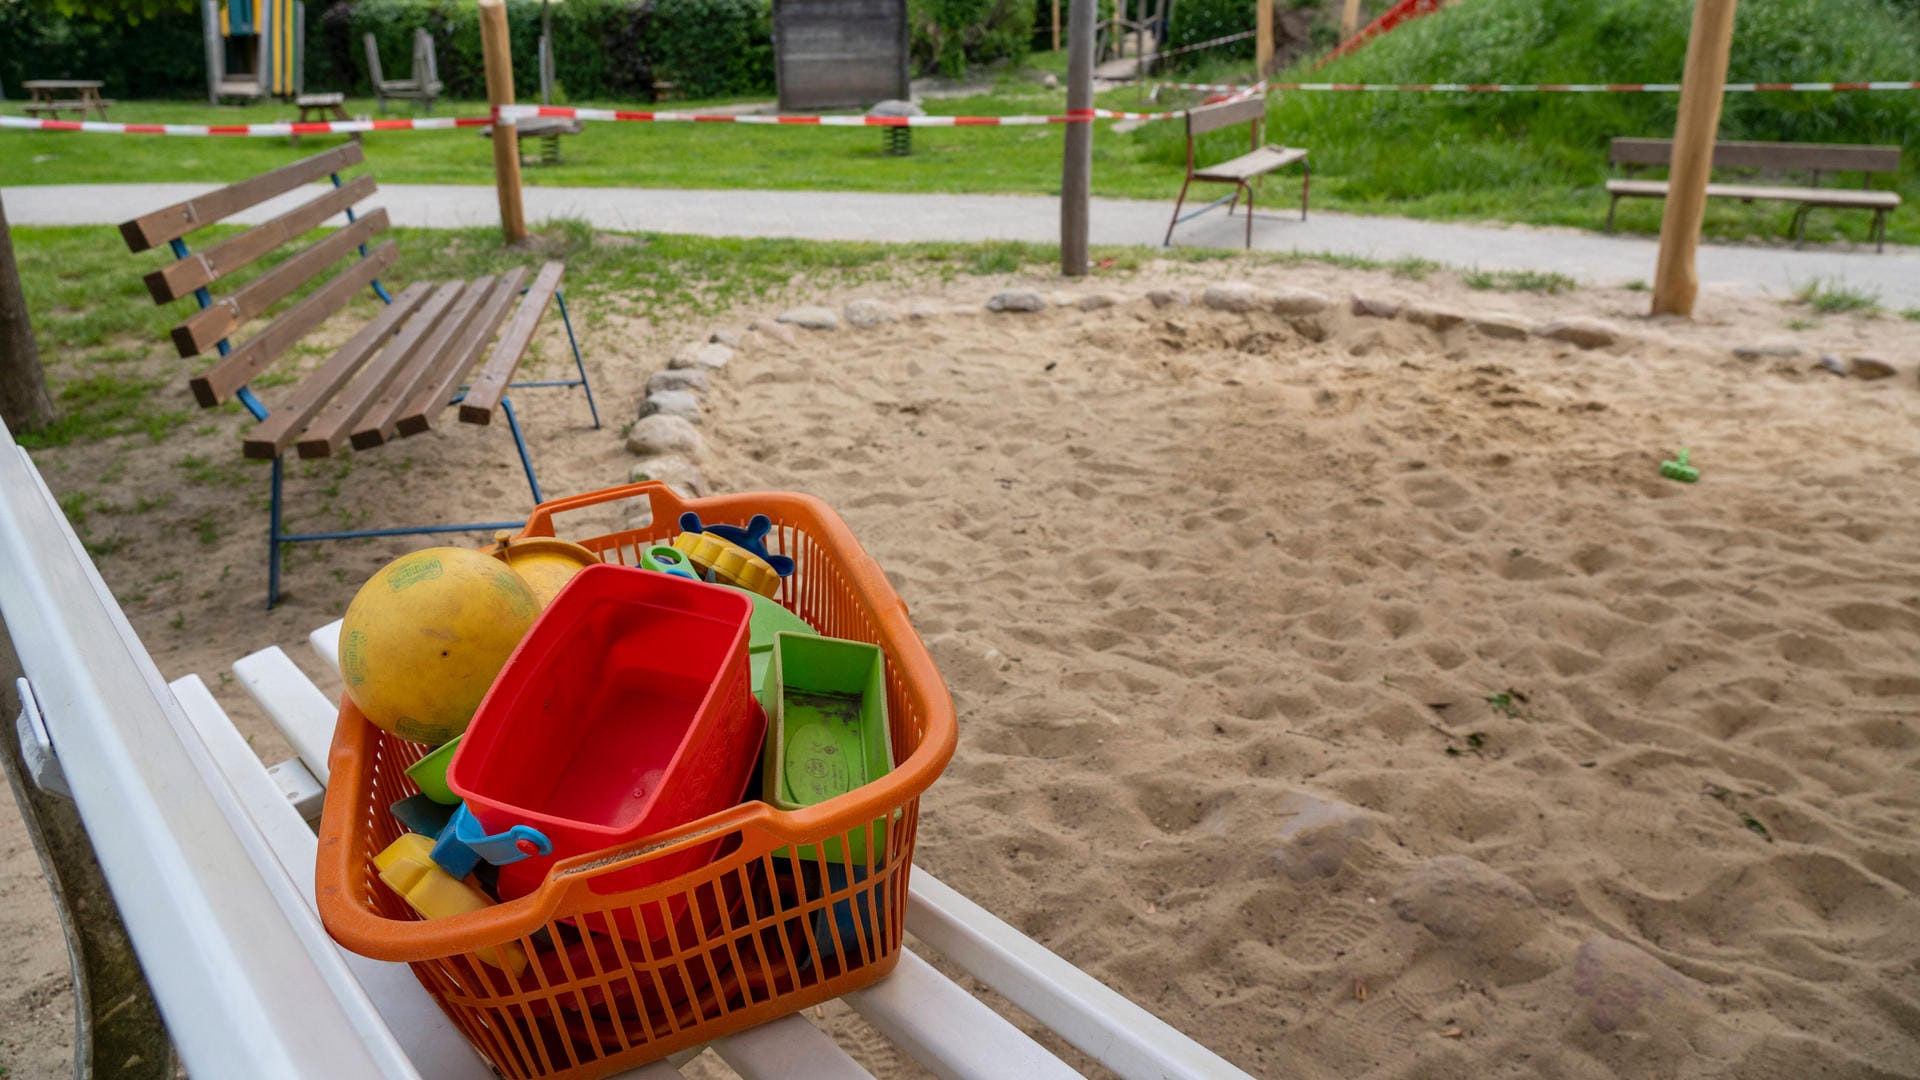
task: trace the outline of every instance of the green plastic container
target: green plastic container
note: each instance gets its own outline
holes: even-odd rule
[[[447,782],[447,771],[460,742],[460,737],[456,736],[431,752],[405,770],[407,776],[412,779],[421,792],[437,803],[450,806],[461,804],[461,798],[450,789]]]
[[[753,692],[764,710],[771,716],[774,709],[773,700],[766,691],[776,635],[783,632],[811,636],[818,634],[807,622],[775,600],[741,588],[753,601],[749,632],[750,679]]]
[[[851,791],[888,773],[894,765],[887,713],[884,656],[876,645],[810,634],[775,633],[767,685],[769,732],[763,748],[763,799],[779,809],[792,810],[817,804]],[[838,838],[822,844],[826,860],[846,864],[867,864],[867,830],[853,830],[847,852]],[[873,841],[885,848],[886,820],[872,822]],[[813,846],[801,847],[799,859],[810,862],[817,858]]]

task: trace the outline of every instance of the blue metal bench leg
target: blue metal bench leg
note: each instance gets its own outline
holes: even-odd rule
[[[544,501],[541,492],[530,457],[529,451],[518,423],[516,414],[509,398],[503,397],[501,401],[502,409],[505,414],[529,483],[535,504]]]
[[[282,552],[282,518],[283,458],[277,456],[272,460],[269,544],[269,589],[267,609],[272,610],[277,603],[280,583]]]
[[[579,376],[587,398],[595,429],[599,429],[601,425],[589,380],[586,372],[563,293],[556,289],[555,298],[567,333]]]

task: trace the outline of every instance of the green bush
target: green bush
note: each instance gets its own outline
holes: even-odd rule
[[[1255,4],[1246,0],[1179,0],[1174,5],[1167,35],[1167,48],[1178,48],[1253,29],[1255,24]],[[1176,69],[1234,58],[1251,60],[1255,53],[1253,40],[1249,38],[1220,46],[1177,55],[1171,62]]]
[[[769,0],[565,0],[550,7],[558,89],[572,99],[632,100],[649,97],[656,80],[671,83],[689,98],[769,93],[774,89]],[[23,78],[101,77],[109,95],[125,97],[195,97],[204,93],[207,80],[199,14],[170,12],[135,26],[80,17],[62,18],[27,0],[0,0],[0,79],[12,93]],[[435,38],[439,75],[451,98],[485,98],[485,82],[476,4],[464,0],[308,0],[305,86],[311,90],[367,95],[372,91],[362,38],[374,34],[387,78],[410,74],[414,30],[423,27]],[[539,0],[507,0],[516,88],[523,101],[538,97]]]
[[[30,79],[89,78],[103,80],[106,97],[168,97],[205,95],[206,77],[201,23],[197,12],[162,12],[132,28],[121,21],[78,16],[69,18],[53,14],[45,4],[23,0],[0,0],[0,85],[14,99],[26,96],[19,83]]]
[[[961,77],[968,66],[1004,59],[1019,60],[1027,55],[1033,36],[1036,0],[908,0],[911,57],[917,73]]]

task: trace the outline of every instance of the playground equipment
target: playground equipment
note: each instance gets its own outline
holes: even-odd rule
[[[423,28],[416,28],[413,39],[411,76],[407,79],[385,79],[375,35],[370,32],[364,35],[363,42],[367,57],[369,74],[382,113],[386,112],[388,98],[422,101],[426,112],[431,113],[433,104],[444,88],[437,75],[437,59],[432,36]]]
[[[201,0],[210,104],[218,105],[222,98],[257,99],[267,97],[292,98],[302,93],[305,5],[297,0]]]
[[[773,14],[776,81],[780,108],[784,111],[870,106],[882,100],[910,98],[908,67],[908,24],[905,0],[775,0]]]

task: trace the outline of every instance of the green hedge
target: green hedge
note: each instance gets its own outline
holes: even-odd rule
[[[656,81],[671,83],[681,95],[698,98],[771,93],[774,84],[769,0],[569,0],[551,6],[557,84],[562,95],[574,99],[646,99]],[[89,76],[105,80],[109,97],[198,97],[206,91],[204,50],[198,13],[168,13],[135,26],[82,18],[63,18],[28,0],[0,0],[0,78],[9,94],[18,96],[21,79]],[[371,94],[362,37],[374,33],[388,78],[404,77],[410,71],[412,32],[423,26],[435,37],[439,74],[450,97],[476,99],[486,97],[476,5],[469,0],[310,0],[307,6],[306,88],[316,92],[337,90],[360,96]],[[538,96],[539,0],[507,0],[516,86],[522,100]]]
[[[646,97],[655,81],[671,83],[679,93],[696,98],[766,93],[774,89],[769,5],[768,0],[567,0],[551,7],[557,85],[568,98],[632,99]],[[317,29],[309,12],[308,84],[369,91],[361,38],[371,31],[380,45],[383,64],[403,71],[410,62],[413,30],[424,25],[435,38],[440,77],[453,97],[485,97],[477,6],[466,0],[342,0],[325,10]],[[524,99],[537,94],[540,6],[537,0],[507,0],[517,89]]]
[[[961,77],[968,66],[1005,59],[1018,60],[1026,57],[1034,35],[1037,0],[908,0],[911,57],[916,73]]]
[[[107,97],[180,97],[205,94],[206,74],[200,19],[196,13],[170,12],[130,27],[119,21],[55,15],[44,2],[0,0],[0,83],[8,97],[16,100],[26,96],[20,84],[29,79],[89,78],[103,80]]]

